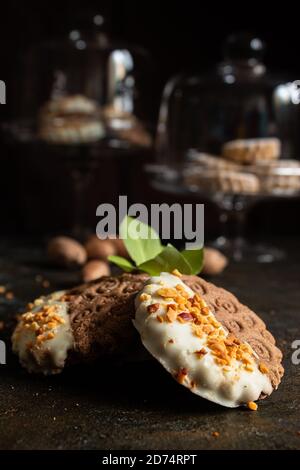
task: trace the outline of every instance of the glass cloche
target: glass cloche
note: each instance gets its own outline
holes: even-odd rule
[[[113,142],[113,146],[128,145],[146,147],[151,146],[151,136],[148,129],[151,112],[147,89],[151,82],[150,77],[152,73],[151,62],[146,52],[141,48],[112,40],[107,31],[105,18],[97,13],[89,21],[70,30],[65,36],[44,42],[33,47],[25,57],[20,102],[17,121],[19,138],[35,138],[51,144],[87,144],[100,141]]]
[[[162,101],[158,130],[157,145],[159,163],[185,162],[190,148],[219,155],[224,143],[232,140],[276,136],[281,140],[283,158],[298,158],[300,147],[300,138],[298,130],[300,119],[300,81],[289,81],[268,73],[263,60],[265,48],[261,39],[247,34],[231,35],[226,41],[224,47],[224,59],[209,73],[192,77],[180,76],[174,78],[166,85]]]
[[[218,241],[220,246],[224,248],[230,246],[236,260],[243,258],[243,249],[242,231],[248,208],[262,198],[282,196],[292,197],[300,195],[300,137],[299,133],[300,115],[300,81],[286,80],[268,72],[263,61],[265,48],[262,39],[244,33],[230,36],[226,41],[224,47],[224,59],[210,72],[196,76],[178,76],[169,81],[165,88],[162,99],[157,131],[156,148],[157,163],[148,168],[151,173],[154,186],[164,191],[185,194],[192,194],[199,200],[209,198],[216,203],[220,210],[220,219],[222,227]],[[236,220],[236,236],[233,244],[224,238],[228,218]],[[276,257],[261,249],[260,261],[271,261]]]

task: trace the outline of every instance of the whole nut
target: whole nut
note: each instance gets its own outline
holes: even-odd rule
[[[110,270],[109,265],[105,261],[97,260],[91,260],[83,267],[82,272],[82,278],[84,282],[87,282],[95,280],[103,276],[110,275]]]
[[[68,237],[62,236],[58,236],[50,240],[47,247],[47,251],[49,259],[57,266],[70,267],[80,266],[84,264],[87,258],[87,254],[85,249],[80,243],[73,239]]]
[[[85,246],[86,251],[89,259],[100,259],[105,260],[111,255],[115,255],[116,253],[116,248],[112,241],[107,239],[108,240],[104,240],[98,239],[95,235],[91,237],[90,237],[86,243]]]
[[[117,255],[121,256],[125,258],[129,258],[129,255],[125,246],[123,239],[117,238],[113,239],[111,239],[116,249],[117,253]]]
[[[204,248],[204,262],[202,272],[202,274],[211,275],[215,275],[219,274],[224,270],[228,263],[228,259],[219,251],[216,249],[206,247],[208,248]]]

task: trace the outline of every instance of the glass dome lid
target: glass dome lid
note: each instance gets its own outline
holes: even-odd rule
[[[164,164],[181,164],[187,161],[192,150],[221,156],[223,144],[233,140],[275,137],[281,141],[281,158],[298,158],[300,148],[299,125],[300,81],[287,81],[268,72],[263,61],[265,46],[262,40],[252,35],[244,33],[228,37],[223,48],[224,59],[211,71],[199,76],[178,76],[170,80],[165,87],[161,104],[156,143],[158,162]]]
[[[25,71],[22,86],[22,94],[18,117],[33,123],[34,130],[36,137],[51,143],[87,143],[104,139],[126,141],[132,145],[151,146],[151,138],[146,128],[149,123],[151,111],[147,97],[147,86],[151,83],[150,78],[152,70],[148,54],[141,48],[113,40],[107,32],[106,19],[100,14],[92,16],[92,21],[84,24],[82,29],[75,27],[62,37],[38,44],[31,49],[25,59]]]

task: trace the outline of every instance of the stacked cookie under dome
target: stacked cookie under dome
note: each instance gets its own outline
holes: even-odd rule
[[[207,191],[230,193],[249,194],[265,193],[270,194],[275,193],[284,194],[300,190],[300,161],[291,159],[280,159],[281,153],[281,141],[276,138],[259,138],[255,139],[240,139],[225,143],[222,148],[222,157],[195,151],[189,151],[188,157],[190,164],[184,171],[184,181],[187,186]]]
[[[50,143],[63,144],[74,144],[94,142],[100,139],[105,135],[105,131],[103,123],[101,119],[99,108],[95,102],[82,95],[72,95],[70,96],[62,96],[48,101],[41,109],[39,117],[39,135],[41,139]]]

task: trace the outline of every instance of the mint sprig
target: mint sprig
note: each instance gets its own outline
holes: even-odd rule
[[[123,239],[127,250],[130,256],[137,266],[158,255],[162,251],[163,247],[156,231],[151,227],[137,219],[128,216],[125,217],[120,225],[120,235]]]
[[[151,275],[156,275],[162,272],[170,272],[177,268],[181,273],[188,274],[192,274],[192,269],[189,263],[185,258],[176,248],[169,244],[170,245],[165,246],[161,252],[154,258],[149,260],[138,266],[139,270],[146,272]]]
[[[108,259],[126,272],[131,272],[136,270],[145,272],[151,275],[158,275],[162,272],[170,272],[177,268],[183,274],[199,274],[202,268],[203,262],[203,248],[180,251],[170,244],[166,246],[162,245],[158,235],[153,228],[134,218],[126,216],[120,226],[120,235],[130,256],[134,263],[125,258],[118,256],[109,256]]]
[[[108,258],[108,259],[119,267],[126,272],[130,272],[136,269],[136,266],[133,264],[127,259],[123,257],[115,255],[110,255]]]

